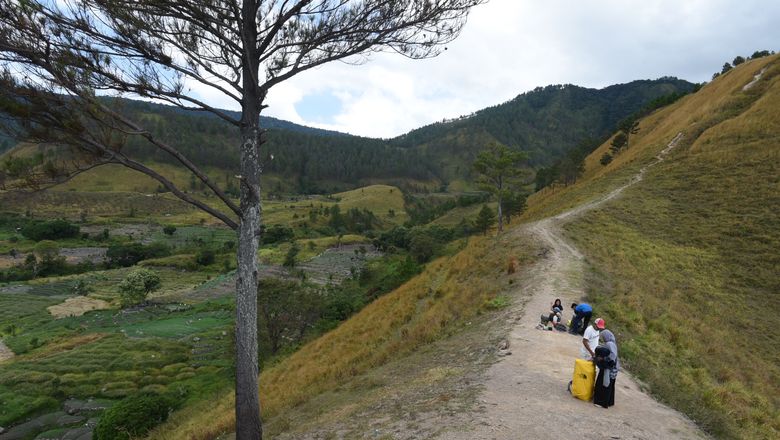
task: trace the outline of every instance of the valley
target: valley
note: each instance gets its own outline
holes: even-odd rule
[[[568,426],[555,436],[571,440],[598,431],[609,438],[770,439],[780,430],[778,391],[777,290],[778,256],[780,57],[773,55],[746,60],[703,86],[667,77],[593,90],[569,85],[539,88],[497,106],[385,140],[361,138],[272,120],[263,159],[262,228],[257,256],[259,382],[265,435],[281,439],[379,438],[502,439],[546,436],[550,426]],[[47,144],[19,143],[4,153],[0,214],[0,440],[109,438],[125,429],[133,439],[226,439],[235,436],[236,232],[154,181],[118,165],[100,166],[44,191],[20,192],[25,173],[73,159]],[[139,101],[121,100],[127,114],[153,124],[154,135],[195,157],[210,179],[225,188],[227,197],[219,198],[175,162],[132,138],[125,148],[200,203],[229,212],[244,181],[236,173],[239,139],[216,118]],[[581,338],[534,328],[555,297],[591,303],[617,337],[622,364],[615,407],[607,410],[571,398],[566,389]],[[552,181],[525,179],[516,189],[526,201],[505,217],[506,231],[495,231],[497,199],[471,166],[482,147],[496,141],[524,147],[524,172],[546,170]]]

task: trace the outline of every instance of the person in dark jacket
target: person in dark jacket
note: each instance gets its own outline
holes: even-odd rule
[[[614,334],[610,330],[605,330],[600,333],[600,338],[604,341],[604,345],[597,347],[595,360],[599,370],[595,385],[593,401],[595,405],[603,408],[607,408],[614,405],[615,393],[615,383],[617,375],[620,369],[620,363],[618,357],[618,350]]]

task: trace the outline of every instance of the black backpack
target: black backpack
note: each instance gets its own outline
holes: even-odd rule
[[[614,362],[609,359],[610,353],[611,353],[609,348],[605,346],[597,346],[595,350],[595,358],[596,364],[600,369],[608,368],[612,368]]]

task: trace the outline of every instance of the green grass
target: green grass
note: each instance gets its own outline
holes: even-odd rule
[[[175,232],[171,235],[167,235],[160,231],[153,233],[150,238],[155,241],[161,242],[175,248],[190,247],[203,247],[204,244],[221,250],[226,244],[232,242],[235,246],[237,239],[235,231],[228,228],[224,228],[197,226],[178,226]]]
[[[187,306],[162,305],[150,307],[130,313],[119,313],[110,310],[87,313],[83,316],[55,320],[45,316],[44,302],[34,302],[39,297],[25,297],[15,299],[37,313],[22,314],[20,306],[14,313],[3,308],[2,319],[30,323],[19,328],[19,335],[7,339],[12,349],[35,336],[42,346],[19,351],[20,355],[0,368],[0,402],[4,403],[0,412],[0,424],[5,426],[25,416],[57,408],[65,397],[89,398],[94,397],[117,399],[145,389],[163,390],[173,388],[186,394],[188,400],[198,400],[227,386],[230,379],[229,371],[231,346],[228,335],[233,324],[233,305],[228,299]],[[0,295],[0,301],[7,300],[6,295]]]
[[[197,314],[180,316],[164,319],[156,319],[145,322],[140,322],[120,327],[124,333],[130,337],[157,337],[178,339],[190,335],[199,333],[209,329],[220,327],[227,327],[232,323],[233,317],[232,311],[226,310],[227,311],[207,312]]]

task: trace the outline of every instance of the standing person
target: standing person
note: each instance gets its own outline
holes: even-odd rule
[[[602,318],[597,318],[592,325],[587,328],[584,332],[582,342],[583,347],[581,350],[582,358],[589,360],[594,360],[596,356],[595,350],[598,345],[600,334],[600,330],[605,328],[605,322]]]
[[[614,334],[608,330],[601,331],[601,337],[604,341],[606,347],[600,347],[596,350],[600,353],[596,360],[599,368],[599,372],[596,380],[593,399],[594,405],[606,408],[614,405],[615,391],[615,383],[616,377],[620,368],[620,363],[618,357],[618,351]],[[604,348],[609,351],[603,350]]]
[[[586,303],[578,304],[573,302],[571,306],[574,312],[574,316],[572,320],[570,331],[573,334],[578,334],[582,335],[587,327],[592,316],[592,307]]]

